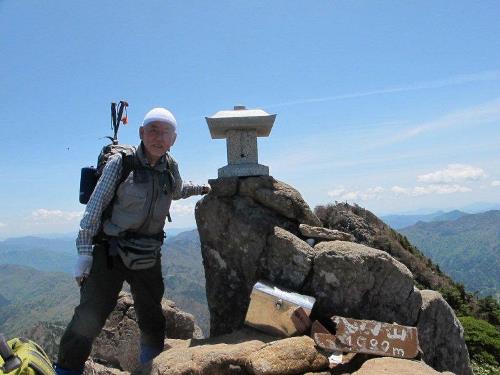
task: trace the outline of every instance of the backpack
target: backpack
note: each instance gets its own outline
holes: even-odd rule
[[[136,149],[134,146],[112,143],[103,147],[98,157],[97,163],[97,167],[92,166],[82,168],[81,173],[79,199],[80,203],[87,204],[94,190],[107,162],[112,155],[118,154],[122,154],[122,172],[117,185],[116,190],[123,183],[130,173],[132,171],[141,167],[141,163],[136,156]],[[165,153],[167,165],[167,175],[172,187],[174,186],[174,178],[172,173],[173,167],[173,160],[169,153]],[[114,198],[104,211],[104,216],[109,218]],[[167,216],[169,223],[171,220],[170,213]]]
[[[110,144],[103,147],[98,157],[97,163],[97,167],[91,166],[82,168],[81,173],[79,198],[80,204],[87,204],[91,196],[107,162],[111,156],[120,153],[122,156],[122,174],[119,180],[120,183],[124,181],[130,172],[134,169],[135,161],[135,149],[133,146],[116,144]]]
[[[8,374],[11,375],[55,375],[56,373],[48,356],[41,347],[34,342],[30,340],[22,338],[13,338],[7,342],[2,334],[0,334],[0,375]]]

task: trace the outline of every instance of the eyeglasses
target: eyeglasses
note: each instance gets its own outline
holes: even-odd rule
[[[149,136],[150,136],[166,138],[172,136],[175,132],[176,131],[172,129],[162,130],[155,128],[147,128],[146,126],[145,131]]]

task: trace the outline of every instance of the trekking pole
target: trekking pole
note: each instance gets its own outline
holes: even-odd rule
[[[4,373],[8,373],[21,366],[22,363],[20,359],[15,355],[2,334],[0,334],[0,355],[4,361],[4,365],[0,369]]]
[[[120,123],[126,124],[128,120],[127,121],[127,116],[123,117],[123,113],[128,106],[128,102],[124,101],[120,101],[118,105],[118,110],[117,108],[117,104],[114,102],[111,103],[111,109],[112,127],[114,131],[114,135],[113,138],[109,137],[114,145],[118,144],[118,140],[117,136]]]

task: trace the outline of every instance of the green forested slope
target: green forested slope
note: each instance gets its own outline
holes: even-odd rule
[[[48,240],[34,237],[25,237],[0,242],[0,331],[10,332],[18,334],[23,326],[31,326],[39,321],[58,321],[67,322],[79,297],[79,291],[71,275],[76,258],[75,240],[59,239]],[[166,289],[165,297],[175,301],[180,308],[194,315],[203,332],[209,332],[209,316],[205,294],[205,280],[200,249],[200,244],[197,229],[167,238],[162,251],[163,272]],[[20,314],[22,318],[13,318]],[[42,271],[59,271],[57,272],[40,272]],[[69,301],[69,307],[65,301]]]
[[[10,302],[0,306],[0,331],[7,336],[16,335],[40,321],[61,321],[68,322],[79,299],[78,287],[69,274],[39,271],[33,268],[15,265],[0,265],[0,283],[2,296]]]
[[[494,210],[483,213],[467,215],[454,220],[428,223],[421,222],[398,231],[404,235],[435,263],[439,264],[440,268],[451,276],[455,280],[464,284],[469,291],[477,291],[481,295],[493,295],[500,298],[500,210]]]
[[[174,301],[182,309],[194,315],[198,324],[206,335],[209,331],[209,315],[206,298],[204,269],[201,256],[199,235],[197,230],[193,230],[181,233],[176,236],[166,240],[162,250],[162,258],[164,281],[166,288],[166,297]]]

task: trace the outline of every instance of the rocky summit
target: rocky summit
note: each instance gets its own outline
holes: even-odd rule
[[[200,238],[206,278],[206,291],[210,313],[211,337],[227,334],[243,327],[253,285],[262,278],[278,285],[317,298],[311,319],[326,320],[334,314],[359,319],[367,319],[418,327],[421,357],[427,365],[438,371],[450,371],[456,374],[472,374],[468,353],[463,337],[463,329],[453,311],[438,292],[417,289],[413,272],[390,253],[376,249],[376,241],[366,241],[374,232],[369,226],[351,232],[348,225],[343,230],[330,226],[326,228],[297,191],[292,187],[269,176],[255,177],[233,177],[211,180],[212,192],[197,203],[195,212]],[[247,373],[257,373],[256,367],[246,366]],[[305,373],[304,369],[281,373]],[[320,366],[308,371],[319,371]],[[275,373],[271,365],[269,373]]]
[[[121,295],[115,310],[109,318],[103,331],[95,343],[91,359],[86,364],[85,374],[122,375],[131,373],[172,375],[299,374],[316,375],[339,374],[403,374],[420,375],[445,374],[472,375],[462,328],[453,311],[438,292],[418,289],[412,269],[403,262],[403,253],[393,254],[376,248],[376,241],[371,241],[372,228],[354,215],[355,225],[325,225],[325,216],[318,217],[294,188],[270,177],[225,178],[210,181],[213,191],[196,204],[196,214],[206,278],[206,291],[210,314],[211,333],[209,338],[202,338],[192,316],[177,309],[174,303],[165,300],[163,306],[167,324],[167,336],[163,352],[151,362],[142,366],[138,364],[139,333],[132,298],[126,294]],[[312,338],[306,335],[286,338],[277,338],[245,326],[244,321],[253,286],[260,279],[314,298],[316,302],[310,316],[312,320],[327,321],[334,315],[417,327],[420,352],[414,360],[376,356],[372,354],[350,353],[342,364],[331,366],[329,358],[331,353],[320,348]]]

